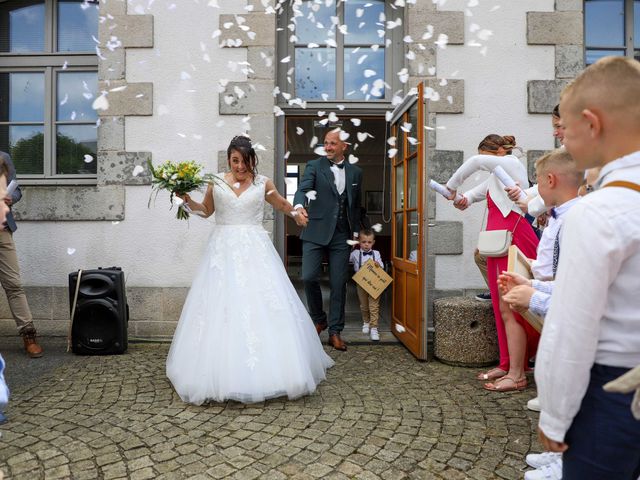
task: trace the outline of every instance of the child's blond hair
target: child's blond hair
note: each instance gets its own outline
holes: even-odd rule
[[[621,57],[604,57],[588,67],[572,82],[563,90],[561,97],[563,109],[567,108],[574,112],[579,112],[585,109],[598,108],[614,114],[622,121],[629,122],[627,126],[634,126],[640,129],[640,62],[629,58]]]
[[[577,188],[583,183],[584,177],[584,171],[578,169],[575,161],[571,155],[563,148],[559,148],[547,153],[538,159],[535,164],[536,174],[539,177],[547,173],[562,174],[566,176],[569,182]]]

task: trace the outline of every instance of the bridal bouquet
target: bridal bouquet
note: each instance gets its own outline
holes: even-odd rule
[[[152,193],[149,200],[149,206],[154,191],[156,195],[162,190],[166,190],[170,192],[170,200],[172,207],[174,203],[178,205],[176,219],[188,219],[190,215],[190,210],[179,197],[173,198],[177,195],[184,195],[195,190],[199,190],[209,183],[218,180],[211,174],[202,174],[202,166],[193,161],[174,163],[176,162],[167,161],[161,165],[155,168],[149,160],[148,165],[152,175]]]

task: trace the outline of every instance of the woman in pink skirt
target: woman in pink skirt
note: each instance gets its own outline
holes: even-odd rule
[[[510,230],[513,234],[512,244],[517,246],[530,259],[536,258],[538,239],[529,223],[517,205],[508,198],[505,187],[492,172],[497,166],[501,166],[519,185],[528,185],[527,173],[525,167],[516,156],[511,154],[516,142],[514,136],[501,136],[493,134],[488,136],[478,145],[478,154],[468,159],[453,175],[447,183],[447,187],[451,193],[450,199],[455,199],[458,188],[465,180],[478,171],[487,171],[491,174],[484,182],[464,193],[460,199],[453,202],[456,209],[465,210],[470,204],[487,199],[487,214],[486,230]],[[487,273],[495,318],[500,356],[499,366],[479,375],[478,380],[495,380],[484,385],[485,389],[493,391],[506,391],[523,390],[527,385],[525,370],[527,359],[535,355],[540,334],[534,329],[518,314],[510,310],[507,304],[503,302],[498,290],[497,279],[499,274],[507,269],[508,257],[487,257]]]

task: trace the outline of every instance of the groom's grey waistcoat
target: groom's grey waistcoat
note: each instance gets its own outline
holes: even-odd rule
[[[303,204],[307,210],[309,217],[309,223],[302,231],[300,238],[305,241],[309,241],[322,245],[327,245],[331,240],[336,229],[340,225],[346,227],[349,238],[360,229],[361,190],[362,172],[360,168],[351,164],[345,158],[345,190],[342,196],[338,193],[335,183],[335,178],[331,168],[331,162],[325,157],[321,157],[307,163],[304,173],[294,198],[294,205]],[[316,200],[308,200],[306,194],[310,191],[316,191]]]

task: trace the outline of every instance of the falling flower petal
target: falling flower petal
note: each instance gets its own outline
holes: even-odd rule
[[[309,190],[305,195],[309,200],[316,200],[317,196],[317,192],[313,190]]]
[[[76,251],[76,249],[71,247],[68,247],[67,250],[67,254],[69,255],[73,255]]]
[[[107,110],[109,107],[109,103],[107,99],[105,94],[102,94],[93,101],[92,108],[95,110]]]
[[[379,223],[375,223],[377,224],[372,225],[372,227],[371,227],[374,231],[378,233],[382,231],[382,225]]]
[[[354,164],[358,162],[359,160],[360,159],[352,154],[350,154],[348,158],[348,160],[350,164]]]
[[[84,161],[85,163],[89,163],[93,162],[94,158],[92,155],[86,154],[84,156]]]
[[[296,127],[296,131],[297,135],[302,135],[304,133],[304,129],[303,129],[300,127]]]
[[[131,174],[135,177],[142,173],[144,171],[144,167],[143,167],[140,165],[136,165],[133,170]]]
[[[350,120],[354,126],[360,126],[361,124],[361,120],[358,118],[353,118]]]
[[[266,195],[270,195],[274,193],[275,192],[277,191],[275,190],[269,190],[266,194]]]
[[[240,187],[240,183],[238,182],[237,182],[233,184],[233,187],[237,189],[241,188]]]
[[[359,244],[359,242],[355,240],[347,240],[346,243],[351,246],[354,246]]]
[[[321,156],[325,156],[326,155],[326,151],[325,151],[323,146],[319,146],[314,149],[314,153],[317,155]]]
[[[395,328],[397,332],[401,333],[405,332],[405,327],[399,324],[395,324]]]
[[[398,149],[394,148],[392,148],[388,150],[388,157],[390,158],[394,158],[396,155],[398,151]]]

